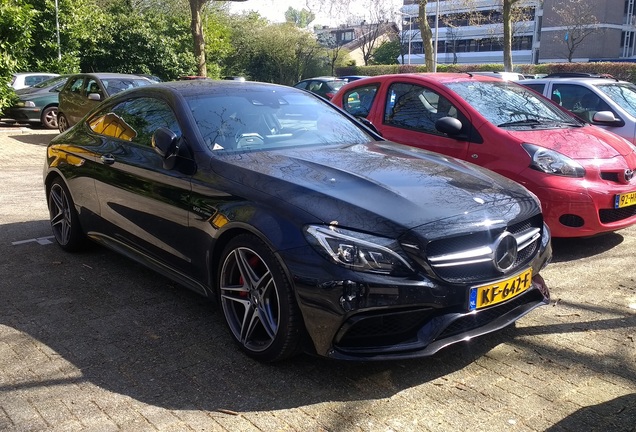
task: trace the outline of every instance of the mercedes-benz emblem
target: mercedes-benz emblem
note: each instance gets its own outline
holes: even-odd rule
[[[514,236],[510,233],[506,231],[499,236],[495,241],[492,247],[494,252],[493,263],[496,269],[501,272],[504,273],[512,267],[515,263],[518,255],[517,242]]]

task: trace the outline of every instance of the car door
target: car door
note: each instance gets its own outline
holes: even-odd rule
[[[385,139],[437,152],[462,159],[466,159],[469,147],[468,136],[468,131],[472,126],[469,119],[460,107],[439,91],[422,84],[397,81],[383,85],[381,97],[375,97],[374,104],[369,118]],[[437,130],[435,124],[441,117],[453,117],[461,121],[463,126],[462,133],[456,137],[451,137]]]
[[[154,132],[160,128],[168,128],[178,136],[182,136],[181,128],[171,107],[164,100],[152,97],[139,97],[124,100],[100,110],[88,119],[87,124],[102,142],[97,151],[96,188],[101,206],[100,214],[104,224],[103,232],[107,234],[113,242],[146,259],[182,273],[187,273],[192,269],[188,238],[188,206],[191,190],[190,175],[175,169],[168,169],[163,165],[164,159],[153,149],[152,138]]]
[[[80,75],[71,77],[69,81],[60,94],[59,103],[59,109],[67,118],[71,125],[76,123],[78,118],[77,114],[78,108],[82,103],[83,98],[82,93],[84,86],[85,77]]]

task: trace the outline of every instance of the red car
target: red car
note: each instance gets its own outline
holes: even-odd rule
[[[617,135],[583,122],[556,104],[531,90],[512,82],[474,74],[433,73],[384,75],[357,80],[342,87],[331,101],[351,114],[371,123],[383,137],[389,140],[433,151],[468,161],[492,170],[520,183],[537,195],[542,204],[545,219],[554,237],[584,237],[621,229],[636,223],[636,147]]]

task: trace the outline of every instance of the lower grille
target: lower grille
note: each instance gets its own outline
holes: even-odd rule
[[[632,217],[636,215],[636,206],[632,206],[623,208],[615,209],[601,209],[599,212],[599,216],[601,223],[610,223],[620,221]]]
[[[388,346],[416,340],[417,332],[435,313],[431,308],[426,310],[406,311],[380,315],[375,315],[359,317],[355,317],[353,323],[346,328],[345,332],[336,343],[340,348],[355,348]]]

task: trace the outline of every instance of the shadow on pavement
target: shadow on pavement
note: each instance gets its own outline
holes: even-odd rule
[[[13,139],[20,142],[27,144],[32,144],[46,146],[53,138],[59,134],[59,131],[49,130],[43,130],[39,133],[27,134],[13,134],[9,133],[8,136]]]
[[[552,262],[564,262],[571,261],[582,258],[590,257],[601,254],[621,244],[624,240],[623,235],[616,233],[608,233],[599,236],[586,238],[558,238],[552,239],[553,255]]]
[[[43,238],[46,225],[44,221],[24,222],[20,230],[3,230],[0,234],[0,255],[10,257],[0,269],[0,327],[36,340],[45,345],[44,351],[61,357],[68,366],[52,369],[50,365],[24,364],[28,371],[49,370],[33,378],[33,373],[17,374],[25,378],[0,385],[0,394],[36,387],[84,382],[151,404],[173,409],[231,410],[235,412],[286,409],[332,401],[364,402],[389,397],[402,390],[428,382],[461,369],[511,337],[510,332],[500,332],[447,348],[432,358],[394,362],[362,363],[338,362],[302,355],[279,364],[262,364],[248,358],[234,346],[218,309],[207,300],[136,264],[126,258],[96,246],[84,253],[74,254],[63,253],[55,244],[41,244],[36,241],[11,245],[19,239],[7,238],[8,233],[24,233],[29,223],[34,237]]]
[[[618,397],[610,401],[579,409],[575,412],[546,430],[546,432],[569,431],[592,431],[607,432],[611,431],[632,432],[636,431],[636,394],[633,393]],[[590,425],[596,425],[595,429],[590,429]]]

